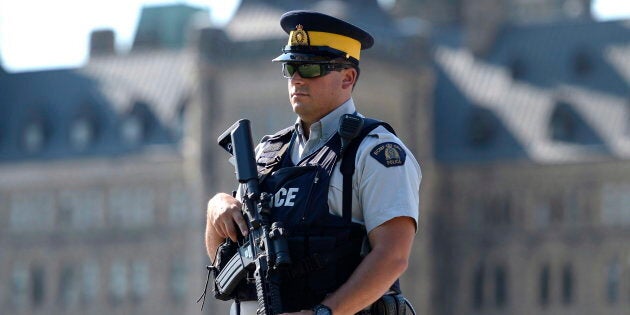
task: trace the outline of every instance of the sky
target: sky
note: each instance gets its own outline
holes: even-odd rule
[[[241,0],[69,0],[0,0],[0,60],[4,69],[11,72],[17,72],[61,68],[78,67],[87,61],[89,35],[93,30],[106,28],[115,30],[117,51],[122,52],[128,50],[131,44],[142,6],[160,4],[185,3],[210,9],[211,23],[218,25],[226,24]],[[593,6],[594,16],[600,20],[630,18],[630,0],[595,0]]]

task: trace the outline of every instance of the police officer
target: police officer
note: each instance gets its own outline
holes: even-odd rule
[[[263,139],[256,149],[257,161],[262,181],[261,189],[274,195],[272,212],[273,220],[283,221],[289,232],[289,245],[293,270],[284,277],[281,290],[284,311],[291,314],[330,314],[381,313],[370,306],[385,295],[399,293],[397,280],[406,269],[417,226],[421,170],[413,155],[385,124],[365,118],[357,112],[351,94],[359,76],[360,51],[374,45],[372,36],[358,27],[325,14],[309,11],[290,11],[281,16],[280,25],[290,36],[282,54],[272,61],[281,63],[283,75],[287,78],[290,103],[298,117],[295,125]],[[205,240],[209,257],[214,260],[217,247],[227,238],[234,240],[248,232],[239,201],[227,193],[219,193],[208,201]],[[342,118],[363,122],[357,140],[339,133]],[[255,315],[257,302],[240,302],[240,314]],[[341,170],[344,158],[354,167],[345,182]],[[353,140],[359,145],[350,149]]]

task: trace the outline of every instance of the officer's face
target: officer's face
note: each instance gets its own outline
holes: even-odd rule
[[[291,103],[294,111],[300,118],[305,123],[311,124],[319,120],[349,99],[351,94],[353,84],[356,79],[356,70],[351,68],[338,71],[333,71],[323,76],[312,78],[304,78],[296,71],[288,80],[288,90]]]

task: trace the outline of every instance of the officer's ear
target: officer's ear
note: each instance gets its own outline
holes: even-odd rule
[[[342,81],[342,88],[344,89],[353,88],[358,78],[358,73],[356,69],[352,67],[342,70],[342,76],[343,74]]]

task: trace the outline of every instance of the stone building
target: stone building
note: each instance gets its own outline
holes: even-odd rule
[[[630,171],[629,104],[630,30],[626,21],[596,22],[589,19],[563,19],[549,23],[502,23],[482,52],[471,49],[465,38],[466,30],[461,29],[438,31],[433,34],[433,59],[436,72],[434,148],[438,175],[433,241],[439,282],[434,283],[435,314],[614,314],[628,309],[628,217],[630,213]]]
[[[162,45],[154,38],[151,49],[120,55],[115,54],[113,33],[109,31],[93,32],[90,59],[82,68],[0,74],[0,260],[0,314],[197,314],[200,307],[193,302],[204,284],[202,230],[204,217],[185,167],[185,116],[195,90],[192,52],[181,47]],[[163,8],[152,8],[145,13],[167,11],[178,21],[191,20],[190,7],[174,6]]]

